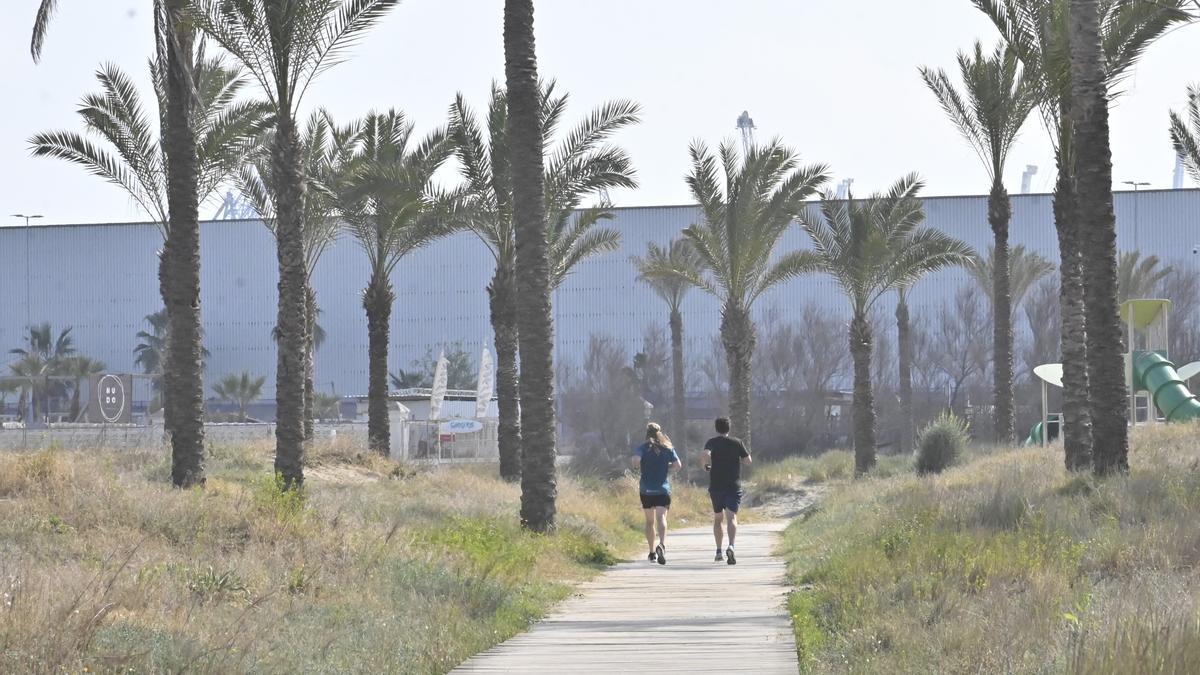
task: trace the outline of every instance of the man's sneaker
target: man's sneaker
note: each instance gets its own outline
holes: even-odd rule
[[[651,551],[648,556],[648,560],[652,563],[657,561],[657,555],[655,551]]]
[[[728,565],[736,565],[736,560],[733,548],[727,548],[725,552],[726,561]]]
[[[665,550],[662,545],[658,545],[655,550],[655,554],[657,555],[657,562],[661,565],[666,565]]]
[[[714,562],[722,562],[724,561],[724,557],[721,552],[722,551],[717,550],[715,555]]]

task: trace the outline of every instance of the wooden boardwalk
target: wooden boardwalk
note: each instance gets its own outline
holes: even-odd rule
[[[786,606],[785,566],[782,559],[771,556],[785,522],[739,526],[736,566],[713,562],[715,548],[710,527],[668,532],[667,565],[661,566],[642,559],[618,565],[591,582],[526,633],[517,636],[463,663],[453,673],[797,673],[798,665],[793,630]]]

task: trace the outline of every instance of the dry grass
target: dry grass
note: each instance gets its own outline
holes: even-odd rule
[[[832,494],[819,514],[790,528],[784,542],[797,590],[790,601],[804,667],[816,672],[1200,673],[1200,464],[1195,453],[1197,427],[1183,425],[1136,431],[1130,476],[1101,481],[1065,473],[1059,450],[1023,449],[980,456],[938,477],[902,475],[850,484]]]
[[[267,444],[212,448],[206,489],[182,492],[169,486],[167,458],[162,450],[93,453],[57,451],[0,455],[0,672],[177,672],[443,672],[465,658],[521,630],[584,579],[622,555],[637,552],[641,523],[633,479],[609,483],[560,477],[559,531],[550,537],[524,533],[517,522],[518,488],[492,477],[493,466],[420,472],[365,454],[345,443],[319,446],[310,454],[309,481],[303,495],[282,492],[270,478],[271,448]],[[697,488],[677,487],[673,525],[698,524],[707,520],[707,499]]]

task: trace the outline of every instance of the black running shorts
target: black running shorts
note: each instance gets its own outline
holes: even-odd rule
[[[659,507],[669,508],[671,504],[671,498],[669,494],[654,495],[642,493],[640,498],[643,509],[649,509]]]

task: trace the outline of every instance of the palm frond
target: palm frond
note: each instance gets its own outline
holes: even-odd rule
[[[30,51],[32,58],[35,63],[39,61],[47,32],[57,8],[57,0],[41,0],[36,16],[32,34]]]

